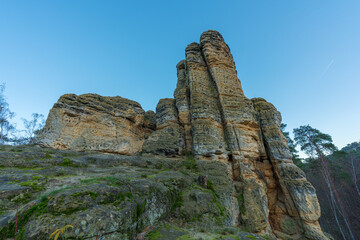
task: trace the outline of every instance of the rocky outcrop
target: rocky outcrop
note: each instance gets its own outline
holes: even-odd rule
[[[245,98],[229,48],[219,33],[215,31],[208,31],[201,34],[200,43],[192,43],[185,48],[186,59],[179,62],[177,66],[178,74],[178,83],[174,94],[182,135],[171,135],[179,140],[172,142],[184,142],[183,151],[190,151],[200,159],[204,159],[221,161],[229,165],[223,171],[227,171],[233,187],[225,191],[221,199],[228,213],[227,224],[244,225],[251,231],[266,234],[274,234],[277,238],[286,239],[299,239],[304,236],[310,239],[326,239],[321,230],[317,221],[320,216],[320,210],[314,187],[307,181],[303,172],[293,164],[285,139],[280,131],[281,115],[273,105],[260,98],[252,99]],[[160,146],[162,141],[159,137],[159,144],[151,138],[151,145]],[[174,151],[181,152],[180,145],[172,145]],[[152,134],[157,136],[159,129]]]
[[[163,239],[168,240],[201,239],[223,239],[234,240],[265,239],[258,235],[246,232],[234,226],[225,227],[222,223],[226,216],[224,207],[226,203],[221,201],[220,197],[231,189],[232,183],[224,170],[227,166],[225,162],[202,160],[194,160],[192,167],[184,163],[184,159],[143,156],[127,156],[115,154],[48,149],[24,145],[26,146],[1,146],[0,161],[0,240],[15,240],[15,225],[17,225],[17,239],[31,240],[38,239],[48,239],[53,232],[71,223],[72,227],[60,234],[59,239],[106,239],[110,240],[129,239]]]
[[[299,236],[304,233],[310,239],[326,239],[322,232],[318,222],[320,215],[320,208],[314,187],[307,180],[303,171],[293,164],[289,150],[285,139],[280,129],[281,118],[280,114],[273,105],[260,98],[256,98],[252,100],[259,117],[262,132],[267,153],[272,166],[273,175],[277,181],[277,188],[273,189],[270,198],[273,202],[269,206],[270,212],[270,216],[273,226],[283,233],[278,236],[283,236],[290,237]],[[294,226],[290,230],[289,225]]]
[[[174,99],[161,99],[158,104],[156,110],[156,128],[157,130],[153,132],[145,142],[142,149],[143,153],[148,153],[160,155],[181,155],[183,148],[184,143],[182,136],[182,129],[178,121],[178,116],[176,107]]]
[[[180,61],[177,67],[178,80],[173,99],[161,99],[157,106],[155,115],[151,112],[144,113],[139,104],[119,97],[106,98],[95,95],[66,95],[61,98],[51,111],[44,131],[40,137],[40,143],[45,146],[82,150],[98,150],[132,155],[138,153],[171,156],[192,156],[203,163],[196,166],[202,173],[201,179],[208,179],[212,184],[205,183],[215,191],[218,199],[223,207],[220,212],[224,215],[223,223],[227,225],[243,225],[250,231],[283,239],[328,239],[323,234],[317,220],[320,216],[320,210],[314,187],[307,181],[304,173],[294,165],[285,139],[280,130],[281,116],[274,106],[261,98],[249,99],[244,95],[242,88],[230,50],[223,38],[218,32],[210,30],[201,34],[200,43],[190,43],[185,50],[185,60]],[[196,191],[189,190],[183,197],[188,200],[199,198],[214,199],[211,195],[196,196]],[[199,204],[196,209],[186,208],[191,212],[201,211],[203,205]],[[227,177],[217,178],[220,169]],[[214,210],[213,214],[220,214]]]
[[[38,140],[39,144],[43,146],[59,149],[70,149],[80,151],[97,150],[97,151],[118,153],[126,155],[131,155],[141,151],[144,140],[154,129],[153,113],[144,111],[139,103],[120,97],[105,97],[94,94],[86,94],[78,96],[73,94],[67,94],[62,96],[50,111],[45,127],[39,135]]]

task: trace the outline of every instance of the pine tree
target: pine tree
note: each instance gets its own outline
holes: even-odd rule
[[[287,124],[281,123],[280,128],[285,138],[286,138],[289,149],[292,155],[292,158],[295,164],[300,167],[302,164],[301,160],[296,149],[296,145],[292,139],[291,138],[289,132],[285,131],[285,129],[287,126]]]
[[[302,151],[312,157],[317,157],[321,162],[322,172],[329,191],[331,206],[336,222],[342,235],[345,240],[347,239],[339,221],[338,212],[342,217],[348,230],[351,239],[355,240],[345,213],[341,199],[333,183],[330,173],[328,162],[326,158],[326,154],[330,154],[337,150],[336,146],[333,144],[331,136],[320,131],[308,125],[302,126],[293,130],[295,143],[300,145]]]

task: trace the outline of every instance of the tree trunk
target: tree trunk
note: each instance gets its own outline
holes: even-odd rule
[[[338,209],[341,216],[342,216],[345,223],[347,227],[349,233],[352,240],[355,240],[354,236],[351,230],[350,226],[348,222],[346,213],[344,209],[343,208],[343,204],[339,195],[331,179],[331,177],[328,164],[325,157],[320,149],[317,144],[312,141],[311,137],[307,136],[308,140],[315,146],[316,150],[317,153],[321,161],[325,179],[326,183],[327,182],[331,198],[334,203],[334,211],[333,212],[336,219],[337,217],[336,213],[336,209]],[[343,232],[340,224],[337,219],[338,226],[341,231],[343,235]],[[337,204],[336,202],[337,199]],[[338,207],[337,205],[338,202]]]
[[[358,186],[357,181],[356,169],[354,163],[354,158],[352,154],[350,153],[349,153],[351,161],[351,167],[352,165],[351,171],[353,176],[353,180],[355,185],[356,190],[360,198],[360,191]]]

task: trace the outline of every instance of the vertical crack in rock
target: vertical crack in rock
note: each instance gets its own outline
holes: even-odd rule
[[[186,47],[185,54],[186,52],[186,64],[188,72],[189,81],[190,103],[190,112],[192,132],[193,152],[196,155],[209,157],[223,154],[226,150],[226,144],[224,138],[224,132],[223,134],[221,115],[218,103],[218,96],[208,73],[206,65],[202,56],[199,44],[193,43]]]
[[[229,151],[228,147],[229,141],[228,137],[230,136],[224,131],[225,128],[226,130],[226,124],[224,111],[223,106],[221,103],[221,101],[218,101],[218,107],[220,112],[221,118],[221,122],[223,130],[224,135],[224,139],[226,144],[226,150],[227,152]],[[203,51],[200,46],[200,49],[201,55],[204,60],[208,74],[212,83],[213,83],[213,87],[215,90],[217,94],[217,98],[220,99],[220,93],[217,85],[210,72],[209,67],[207,63],[206,59],[203,53]],[[230,162],[230,155],[231,157],[231,163],[233,160],[233,158],[231,153],[230,153],[223,152],[225,153],[224,155],[226,156],[227,154],[227,158]],[[226,160],[226,157],[222,157],[225,158]]]
[[[273,105],[260,98],[249,99],[245,97],[230,50],[220,33],[210,30],[203,33],[200,38],[200,43],[190,43],[185,50],[185,59],[176,64],[178,80],[173,99],[168,98],[160,100],[156,108],[156,114],[150,111],[145,113],[139,103],[119,97],[103,97],[92,93],[79,96],[72,94],[62,96],[51,110],[44,129],[38,139],[40,145],[59,149],[92,150],[131,155],[139,153],[172,156],[178,156],[191,153],[197,158],[198,169],[213,180],[213,189],[217,194],[223,207],[226,218],[225,225],[243,225],[252,232],[274,235],[280,239],[329,239],[323,235],[319,225],[320,209],[314,187],[307,181],[304,172],[294,165],[285,139],[280,130],[281,116]]]
[[[186,61],[182,60],[176,65],[177,71],[177,75],[178,79],[176,88],[174,92],[174,96],[176,105],[178,111],[179,121],[183,128],[183,133],[185,145],[185,153],[190,154],[192,153],[192,135],[191,131],[190,112],[189,105],[190,107],[189,82],[188,77],[186,73]]]
[[[259,115],[263,134],[268,150],[270,159],[274,169],[274,173],[279,181],[280,191],[284,195],[279,195],[275,207],[277,209],[283,209],[276,212],[273,216],[273,224],[277,227],[276,231],[282,230],[281,235],[285,234],[290,236],[296,234],[303,234],[310,239],[327,239],[323,235],[317,220],[320,216],[320,207],[316,195],[314,187],[307,181],[303,171],[293,164],[289,150],[285,139],[280,129],[281,118],[280,114],[273,105],[260,98],[256,98],[252,100]],[[286,225],[290,222],[299,228],[286,229]]]
[[[175,104],[175,99],[166,98],[160,100],[156,108],[156,131],[152,132],[150,136],[146,140],[143,145],[142,152],[147,153],[162,155],[178,155],[182,154],[184,147],[183,132],[183,128],[180,124],[178,115],[178,111]]]
[[[243,182],[244,186],[241,193],[248,210],[241,214],[241,219],[251,231],[258,232],[264,232],[269,231],[270,227],[268,223],[268,207],[266,195],[266,186],[255,166],[257,160],[264,156],[264,148],[259,140],[259,125],[256,118],[256,114],[251,101],[244,96],[239,79],[238,80],[235,65],[230,50],[219,33],[215,31],[207,31],[202,34],[200,40],[201,48],[211,76],[218,90],[219,100],[222,110],[223,117],[225,121],[225,128],[229,149],[234,157],[233,167],[235,180]]]

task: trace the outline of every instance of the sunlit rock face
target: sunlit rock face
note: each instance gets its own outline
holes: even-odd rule
[[[39,144],[43,146],[59,149],[70,149],[80,151],[86,151],[93,150],[105,152],[119,153],[126,155],[132,155],[142,150],[143,143],[146,137],[153,131],[154,125],[151,121],[151,112],[145,113],[140,104],[134,101],[119,97],[105,97],[94,94],[86,94],[78,96],[73,94],[67,94],[60,97],[57,103],[55,103],[49,114],[45,127],[38,137]]]
[[[227,187],[220,190],[219,197],[225,207],[228,225],[244,225],[249,231],[274,236],[279,239],[328,239],[323,234],[319,225],[320,209],[314,187],[307,181],[304,172],[294,165],[285,139],[280,129],[281,115],[272,104],[261,98],[249,99],[245,97],[230,50],[223,38],[217,31],[210,30],[203,33],[200,38],[200,43],[190,43],[185,50],[185,59],[177,64],[177,74],[178,80],[173,99],[161,99],[157,105],[155,117],[151,112],[145,113],[138,103],[118,97],[101,97],[97,95],[63,95],[50,112],[44,131],[39,135],[39,144],[50,147],[64,149],[104,151],[130,155],[137,154],[146,154],[172,156],[193,155],[202,162],[209,175],[219,170],[211,169],[211,162],[218,161],[223,164],[227,179],[221,182],[228,182]],[[205,159],[210,163],[207,167]]]

